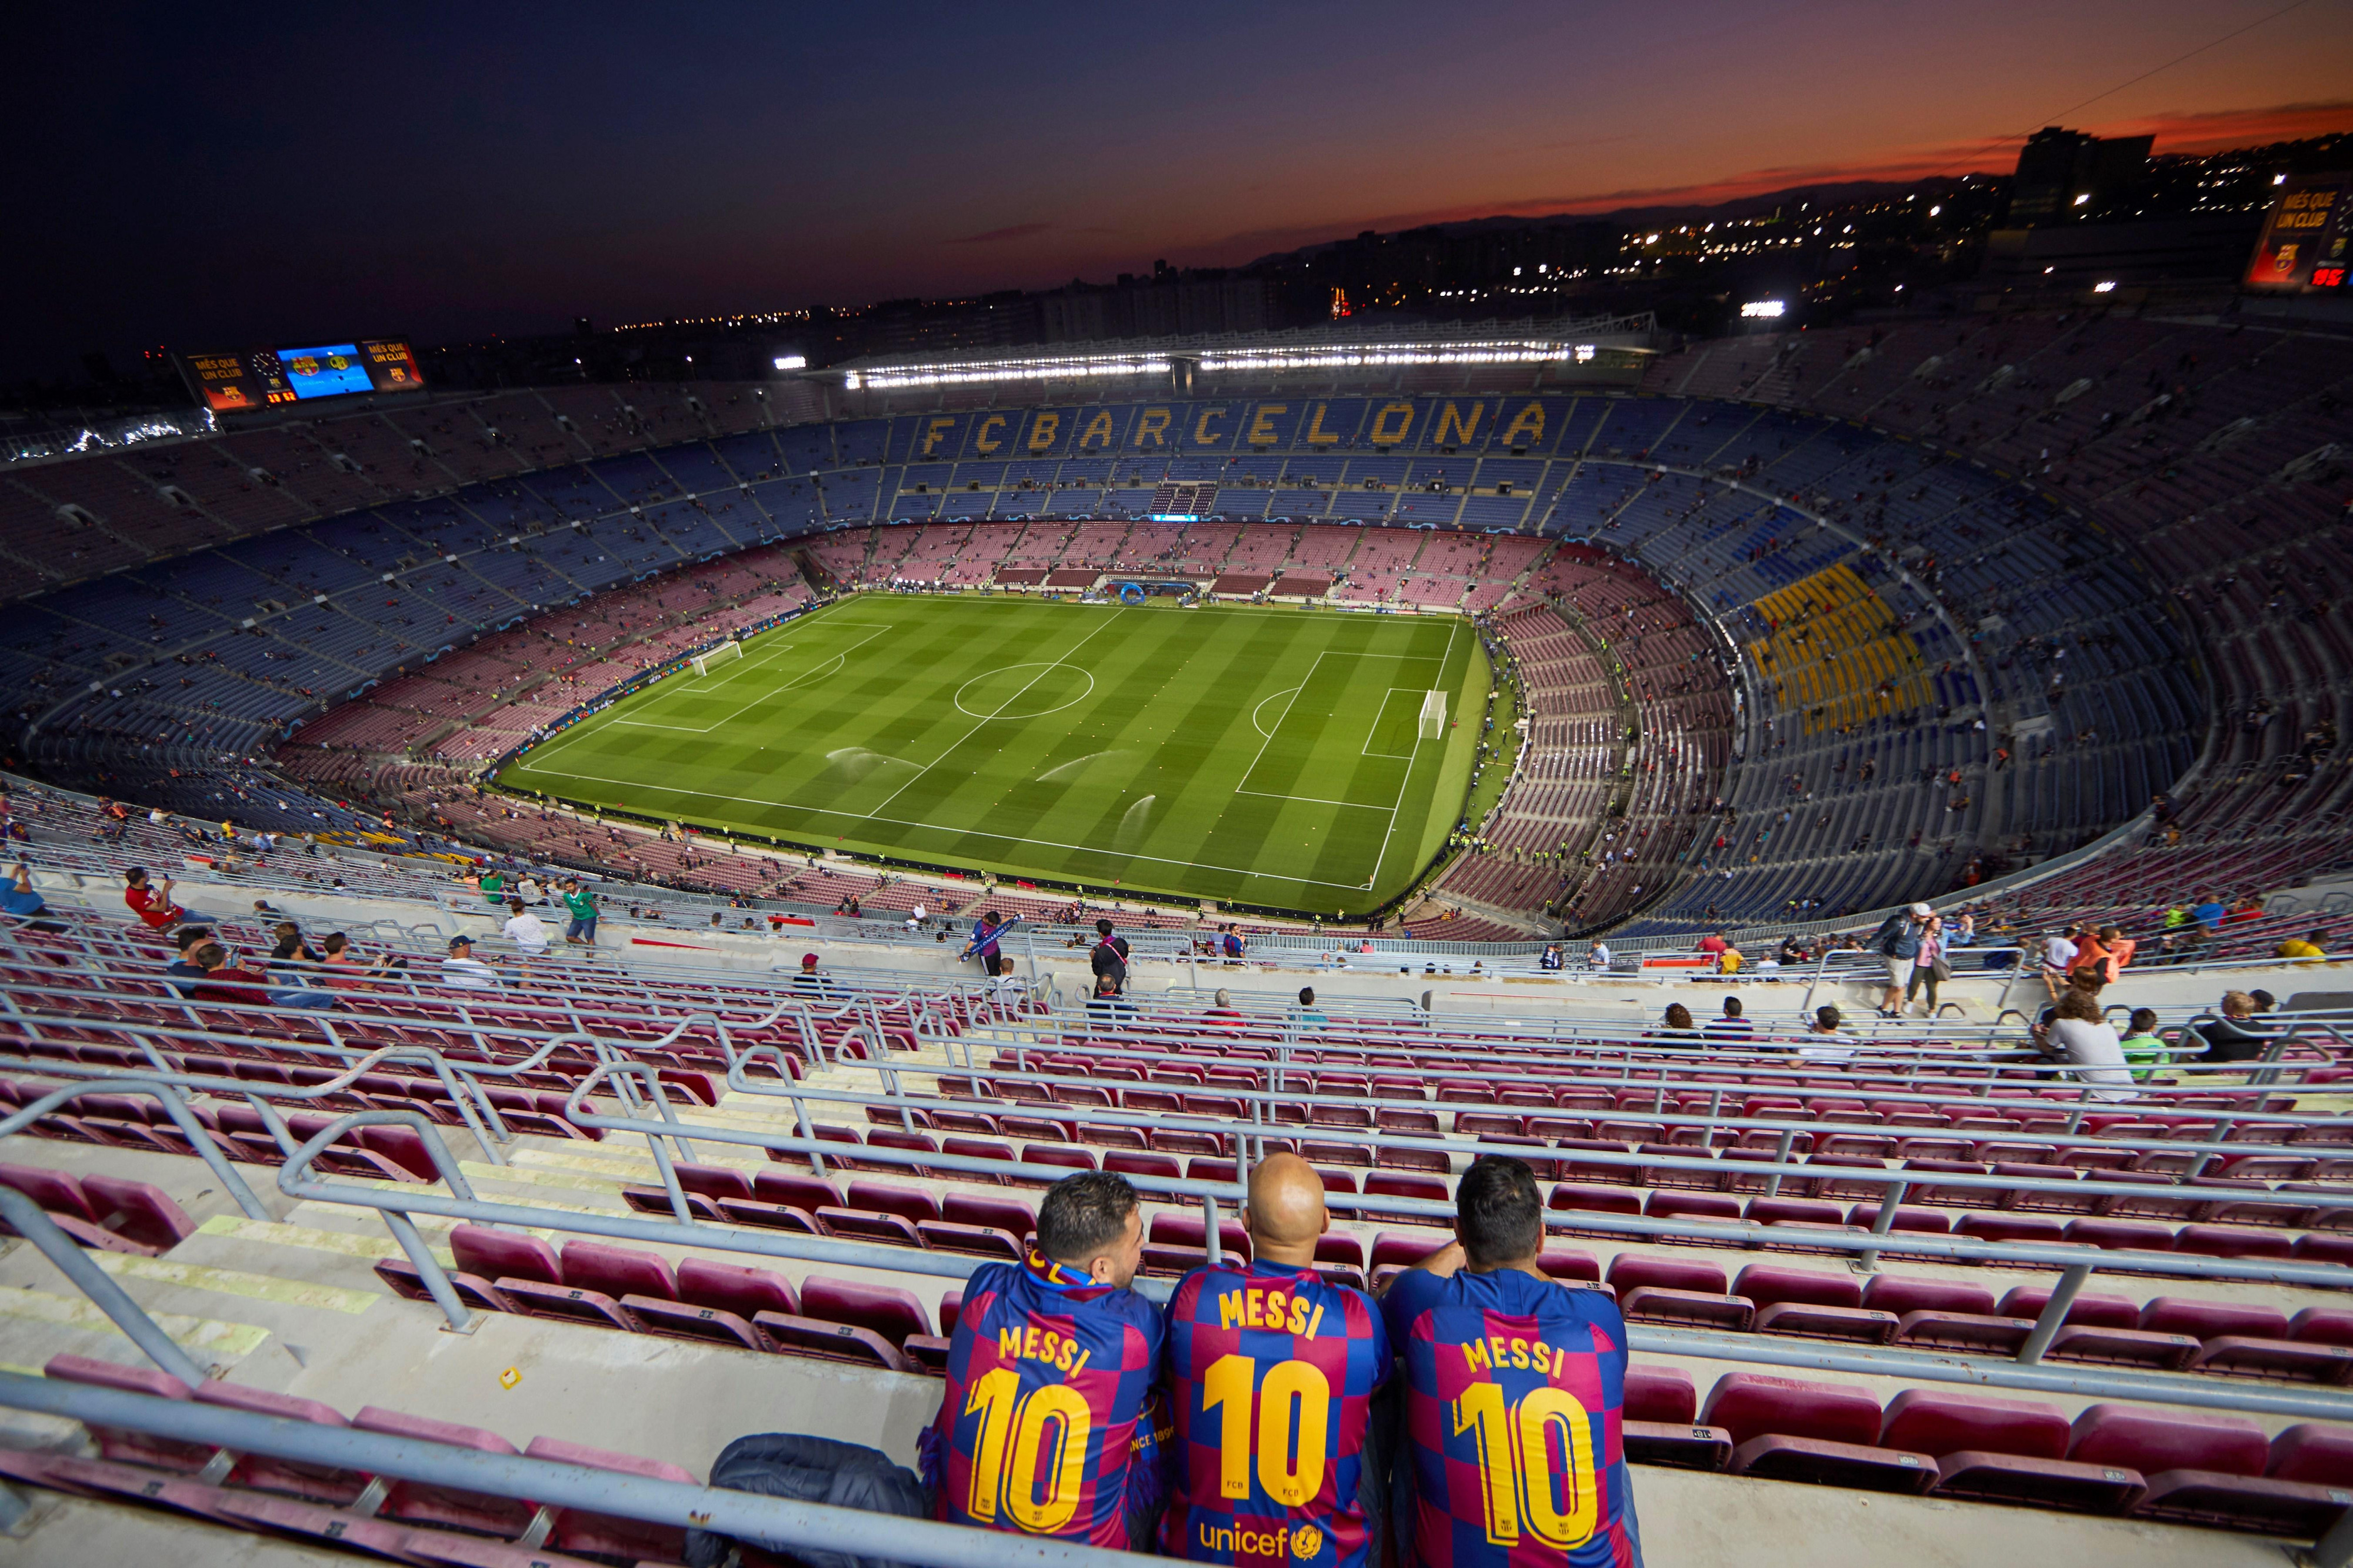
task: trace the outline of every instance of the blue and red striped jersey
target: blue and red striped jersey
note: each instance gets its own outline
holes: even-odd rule
[[[1512,1268],[1476,1275],[1466,1268],[1442,1279],[1416,1268],[1398,1277],[1381,1304],[1405,1368],[1405,1432],[1414,1502],[1410,1522],[1399,1521],[1411,1543],[1408,1568],[1639,1568],[1642,1560],[1621,1436],[1628,1350],[1623,1321],[1614,1301],[1598,1291],[1575,1290]]]
[[[944,1395],[937,1421],[934,1513],[941,1521],[1072,1539],[1118,1550],[1131,1546],[1124,1510],[1133,1449],[1158,1369],[1165,1328],[1158,1307],[1129,1289],[1094,1284],[1033,1254],[1026,1265],[990,1264],[972,1274],[951,1343]]]
[[[1261,1260],[1198,1269],[1182,1279],[1170,1304],[1167,1365],[1174,1436],[1169,1450],[1170,1496],[1160,1531],[1163,1552],[1200,1562],[1261,1564],[1265,1568],[1366,1568],[1368,1523],[1358,1496],[1370,1401],[1388,1375],[1393,1356],[1382,1318],[1368,1297],[1305,1268]]]

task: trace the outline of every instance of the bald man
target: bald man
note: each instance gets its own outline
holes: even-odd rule
[[[1372,1397],[1388,1376],[1392,1356],[1380,1310],[1363,1292],[1326,1279],[1314,1268],[1317,1239],[1330,1227],[1321,1179],[1304,1160],[1279,1152],[1251,1172],[1245,1217],[1250,1258],[1195,1270],[1180,1280],[1170,1305],[1166,1342],[1167,1384],[1176,1432],[1168,1451],[1170,1499],[1161,1529],[1163,1552],[1206,1563],[1265,1564],[1267,1568],[1366,1568],[1377,1560],[1380,1489],[1364,1453]]]

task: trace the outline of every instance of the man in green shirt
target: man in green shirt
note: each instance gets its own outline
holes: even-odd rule
[[[560,896],[571,917],[565,940],[571,944],[595,945],[595,933],[599,916],[594,894],[583,889],[576,878],[567,878],[560,884]]]
[[[503,872],[493,869],[482,872],[478,879],[478,888],[486,904],[495,908],[502,908],[506,901]]]

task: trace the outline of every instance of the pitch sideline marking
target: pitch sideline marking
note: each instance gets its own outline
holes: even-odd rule
[[[953,827],[938,823],[881,816],[752,797],[575,773],[566,776],[582,781],[620,784],[703,800],[724,800],[859,821],[871,821],[987,838],[1015,845],[1026,845],[1113,856],[1152,863],[1217,870],[1240,876],[1358,890],[1363,885],[1192,861],[1060,841],[1029,839],[976,828]],[[764,851],[779,858],[805,851],[797,847],[773,846]]]
[[[1409,762],[1400,784],[1396,802],[1391,808],[1389,824],[1366,885],[1368,889],[1377,883],[1380,867],[1385,861],[1387,850],[1394,834],[1395,823],[1414,771],[1415,762]],[[1440,658],[1440,679],[1442,687],[1446,664],[1451,658],[1461,624],[1458,620],[1449,637],[1447,647]],[[1417,731],[1415,748],[1416,761],[1422,742]],[[1440,756],[1443,763],[1443,735]]]

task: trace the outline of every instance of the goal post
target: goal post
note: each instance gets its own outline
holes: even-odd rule
[[[1435,740],[1443,738],[1446,727],[1447,697],[1443,690],[1432,689],[1426,693],[1419,715],[1419,737],[1423,740]]]
[[[740,642],[734,639],[729,639],[691,658],[691,662],[698,676],[707,675],[712,667],[744,656]]]

